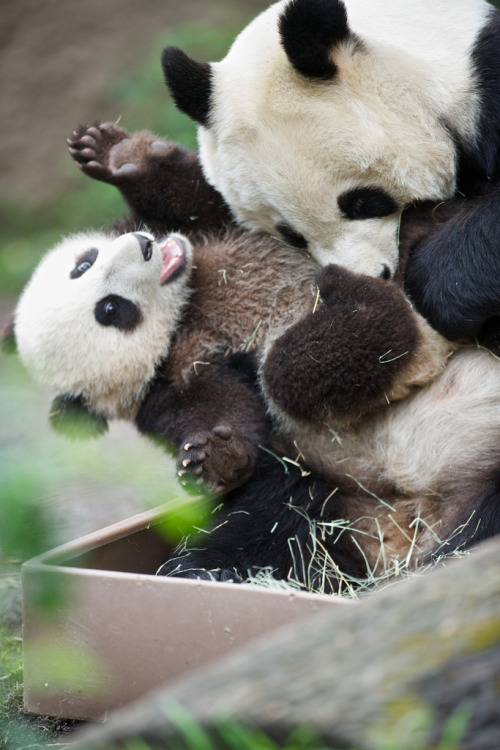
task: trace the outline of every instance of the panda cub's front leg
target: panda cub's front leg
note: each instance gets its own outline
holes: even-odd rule
[[[136,418],[136,424],[140,431],[177,448],[179,478],[184,485],[203,484],[212,492],[226,492],[244,483],[254,472],[260,445],[269,442],[271,423],[256,382],[253,357],[248,353],[237,353],[207,363],[187,380],[158,377],[149,387]]]
[[[295,418],[319,421],[334,419],[345,422],[355,420],[368,411],[405,396],[413,387],[427,383],[439,374],[446,364],[452,346],[434,331],[415,313],[401,289],[395,283],[353,273],[332,263],[321,270],[316,277],[321,300],[314,311],[299,320],[274,341],[266,353],[261,371],[262,387],[271,405]]]
[[[78,167],[87,175],[95,179],[119,186],[123,181],[138,178],[140,171],[145,171],[145,163],[156,155],[164,156],[177,146],[157,137],[147,131],[141,131],[131,134],[114,123],[105,122],[77,128],[68,140],[69,151]]]
[[[193,479],[203,481],[210,490],[217,493],[225,492],[245,482],[252,475],[254,468],[256,447],[244,435],[233,429],[229,423],[224,421],[211,428],[195,432],[189,436],[180,448],[178,462],[178,476],[183,486],[190,486]]]
[[[138,226],[145,223],[152,231],[162,233],[177,231],[187,233],[201,231],[217,231],[231,221],[229,210],[219,193],[209,185],[203,176],[197,153],[145,130],[129,133],[115,124],[107,122],[77,128],[68,140],[70,154],[79,168],[89,177],[114,185],[120,190],[130,209],[132,224]]]
[[[68,140],[69,151],[77,166],[88,176],[94,179],[112,184],[119,185],[123,181],[137,175],[139,168],[137,164],[139,151],[144,151],[144,144],[139,145],[138,140],[132,148],[130,133],[112,123],[97,123],[88,126],[79,126]]]

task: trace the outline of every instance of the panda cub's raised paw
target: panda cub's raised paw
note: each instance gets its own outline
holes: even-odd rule
[[[232,428],[222,423],[209,430],[201,431],[183,442],[178,463],[179,468],[178,475],[183,485],[188,487],[193,479],[199,484],[204,484],[212,492],[219,493],[228,491],[243,484],[253,473],[255,461],[254,452],[250,443],[234,432]]]
[[[110,161],[111,150],[124,140],[128,139],[129,135],[126,131],[111,123],[96,123],[89,126],[81,126],[74,131],[68,141],[69,151],[76,164],[84,173],[93,178],[106,182],[113,182],[116,171]]]
[[[79,127],[68,140],[69,150],[78,167],[89,177],[112,184],[119,185],[140,175],[141,169],[146,161],[156,155],[161,157],[169,153],[172,145],[146,131],[142,131],[131,134],[113,123],[105,122],[92,125]]]

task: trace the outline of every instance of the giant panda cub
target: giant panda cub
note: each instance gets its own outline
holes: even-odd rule
[[[267,236],[230,229],[204,238],[184,236],[156,237],[142,228],[114,237],[96,232],[66,239],[42,261],[17,306],[14,330],[21,356],[34,373],[54,389],[57,399],[56,422],[68,411],[83,410],[101,418],[126,417],[134,419],[140,430],[173,445],[179,453],[181,473],[204,479],[226,495],[213,531],[163,567],[164,574],[238,579],[266,566],[285,579],[299,557],[311,586],[326,586],[318,559],[327,556],[345,574],[358,576],[383,569],[395,560],[416,563],[428,560],[444,543],[449,550],[489,536],[499,531],[497,446],[500,435],[500,401],[497,360],[487,351],[456,347],[437,334],[415,313],[396,283],[358,275],[333,265],[320,270],[312,259]],[[83,168],[111,182],[122,176],[119,151],[110,152],[122,139],[127,159],[136,159],[124,172],[140,183],[145,161],[138,146],[148,146],[166,170],[173,152],[142,134],[135,138],[110,125],[86,130],[71,142]]]
[[[167,84],[178,107],[198,123],[200,157],[206,178],[221,192],[240,223],[281,237],[293,247],[306,248],[321,263],[333,262],[365,274],[392,278],[398,263],[397,229],[401,209],[421,200],[442,201],[459,194],[477,201],[473,212],[467,203],[458,214],[452,243],[441,235],[420,263],[411,261],[406,286],[419,311],[447,337],[474,336],[480,331],[495,301],[495,314],[499,315],[498,215],[500,204],[500,12],[485,0],[281,0],[264,11],[237,37],[226,57],[217,63],[197,63],[175,47],[165,48],[162,60]]]
[[[58,396],[57,406],[52,412],[55,423],[62,410],[75,409],[78,404],[87,404],[102,426],[111,418],[134,419],[148,383],[155,375],[156,364],[167,355],[170,335],[179,324],[189,297],[192,256],[192,247],[185,237],[173,234],[159,244],[149,235],[137,232],[115,237],[96,232],[67,236],[42,259],[20,299],[15,314],[15,337],[18,350],[26,367]]]

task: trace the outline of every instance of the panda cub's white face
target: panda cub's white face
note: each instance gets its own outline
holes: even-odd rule
[[[173,234],[158,242],[148,232],[136,232],[115,237],[102,233],[77,234],[66,238],[44,256],[19,300],[15,315],[14,332],[20,357],[34,378],[58,395],[82,396],[87,406],[107,418],[133,418],[140,398],[158,363],[167,355],[170,343],[188,299],[192,260],[192,246],[184,236]]]

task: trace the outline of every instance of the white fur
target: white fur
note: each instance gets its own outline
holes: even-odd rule
[[[334,419],[322,426],[296,421],[275,409],[274,416],[280,423],[280,446],[289,455],[296,450],[312,468],[325,476],[350,475],[362,485],[376,492],[377,486],[388,482],[403,496],[448,499],[461,497],[473,488],[477,494],[482,478],[489,475],[495,463],[500,436],[500,393],[499,388],[500,360],[488,351],[471,346],[459,349],[451,358],[448,365],[435,380],[422,389],[416,389],[406,398],[381,409],[372,416],[346,426],[337,424]]]
[[[56,395],[82,395],[87,405],[107,418],[119,417],[130,418],[134,416],[140,398],[149,380],[154,376],[157,363],[167,355],[171,337],[176,328],[189,294],[187,283],[189,279],[192,249],[187,240],[182,238],[186,253],[187,268],[183,275],[160,287],[162,259],[158,244],[154,242],[151,260],[144,260],[137,237],[127,234],[116,237],[102,233],[86,233],[69,236],[44,256],[20,298],[15,315],[15,336],[20,357],[31,374]],[[94,317],[94,309],[97,302],[111,293],[131,300],[141,309],[142,320],[135,330],[123,331],[111,326],[101,326]],[[78,278],[70,278],[70,273],[83,253],[93,247],[99,250],[98,256],[91,268]]]
[[[350,28],[364,43],[364,52],[343,44],[332,54],[340,73],[331,81],[316,82],[294,71],[279,41],[278,19],[287,2],[283,0],[262,13],[239,35],[225,59],[212,65],[214,84],[211,128],[199,127],[200,156],[207,177],[222,193],[242,224],[276,234],[276,223],[285,222],[308,240],[310,253],[321,263],[336,262],[356,271],[379,276],[385,263],[394,272],[398,256],[396,240],[398,216],[352,222],[342,216],[337,204],[338,195],[354,187],[377,186],[387,191],[402,207],[417,199],[447,199],[454,192],[456,175],[455,154],[452,139],[442,122],[450,122],[463,140],[473,140],[477,122],[479,98],[468,56],[479,31],[485,25],[492,6],[481,0],[345,0]]]

